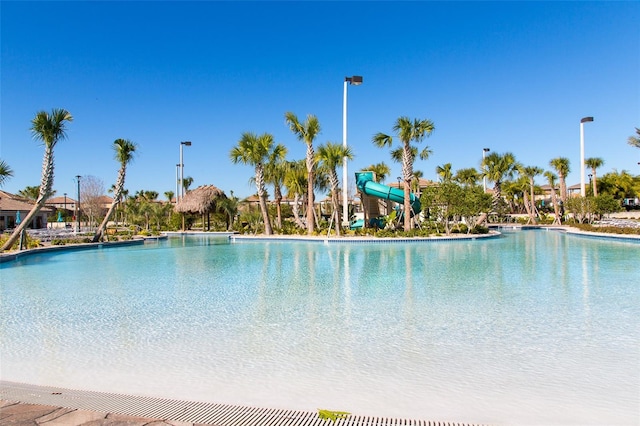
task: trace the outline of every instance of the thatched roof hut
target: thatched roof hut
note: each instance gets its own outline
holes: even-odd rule
[[[215,210],[217,200],[227,198],[223,191],[213,185],[204,185],[198,187],[195,189],[188,192],[175,206],[175,211],[181,213],[195,213],[204,214]]]

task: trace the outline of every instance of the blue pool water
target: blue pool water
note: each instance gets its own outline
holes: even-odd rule
[[[640,416],[640,243],[579,237],[552,231],[516,231],[488,240],[417,243],[365,244],[306,242],[236,242],[206,237],[184,237],[138,246],[38,255],[0,266],[0,379],[73,388],[275,408],[340,410],[360,414],[463,422],[517,424],[639,424]]]

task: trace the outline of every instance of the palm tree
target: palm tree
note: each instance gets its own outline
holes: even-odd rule
[[[113,200],[110,207],[105,216],[102,222],[96,231],[93,238],[93,242],[99,241],[103,235],[111,216],[120,202],[125,183],[126,171],[127,166],[133,159],[138,145],[129,140],[118,138],[113,143],[113,148],[115,155],[115,159],[120,163],[120,167],[115,185]]]
[[[451,163],[447,163],[439,167],[438,165],[436,168],[436,173],[440,176],[441,182],[449,182],[451,181],[453,177],[452,168],[452,164]]]
[[[561,212],[558,204],[558,200],[556,190],[555,190],[557,175],[550,171],[545,171],[544,174],[551,189],[551,200],[554,210],[555,218],[553,224],[561,225]]]
[[[322,129],[316,116],[311,114],[307,115],[307,119],[301,123],[296,115],[292,112],[285,112],[285,122],[293,133],[297,136],[298,140],[303,141],[306,145],[306,152],[307,184],[307,231],[309,235],[313,234],[314,226],[314,201],[315,157],[313,143],[315,139]]]
[[[535,197],[534,193],[535,185],[535,177],[543,173],[544,171],[543,169],[535,166],[519,166],[518,170],[522,176],[526,178],[528,181],[530,193],[530,208],[528,208],[530,217],[529,221],[533,221],[534,224],[537,224],[537,210],[535,204]]]
[[[466,168],[464,169],[459,169],[454,176],[453,179],[461,184],[466,187],[471,187],[477,184],[480,179],[480,175],[475,168]]]
[[[483,174],[490,181],[494,183],[493,191],[492,206],[493,211],[497,212],[500,201],[502,197],[501,190],[501,186],[504,180],[508,178],[512,178],[516,170],[517,165],[514,154],[508,152],[501,154],[493,152],[484,158],[482,162]]]
[[[19,190],[17,194],[22,197],[25,198],[32,200],[37,200],[38,197],[40,193],[40,187],[38,186],[26,186],[26,187],[20,190]]]
[[[402,149],[402,169],[404,185],[404,230],[408,232],[411,228],[411,216],[409,213],[411,208],[410,201],[410,185],[413,174],[413,165],[417,150],[410,142],[420,143],[426,137],[430,136],[435,128],[434,124],[431,120],[425,119],[417,119],[411,120],[407,117],[399,117],[393,127],[394,132],[398,135]],[[393,143],[392,136],[381,133],[377,133],[372,140],[375,145],[379,147],[391,147]],[[428,158],[430,151],[428,147],[420,154],[421,158]]]
[[[0,187],[4,184],[5,180],[13,176],[13,171],[10,167],[5,161],[1,160],[0,161]]]
[[[320,166],[320,170],[326,173],[329,178],[331,190],[331,196],[333,208],[333,214],[335,222],[336,235],[340,237],[341,217],[340,204],[338,194],[339,180],[336,168],[343,164],[343,159],[352,160],[354,156],[350,147],[345,147],[341,144],[337,143],[327,142],[326,144],[320,145],[316,154],[316,158]],[[343,203],[348,201],[343,199]]]
[[[632,147],[640,148],[640,130],[639,128],[635,128],[636,132],[636,136],[629,136],[628,141],[629,145],[634,146]]]
[[[250,132],[244,132],[238,142],[238,145],[232,148],[230,155],[231,159],[234,164],[240,163],[254,166],[255,174],[255,182],[259,199],[259,203],[265,227],[265,234],[270,235],[273,233],[266,202],[266,193],[264,175],[264,163],[268,158],[274,143],[273,135],[266,133],[260,135]]]
[[[230,191],[230,197],[226,198],[222,198],[218,201],[217,205],[220,210],[225,214],[227,222],[227,231],[231,230],[233,226],[235,218],[238,212],[238,206],[239,202],[238,198],[234,196],[233,191]]]
[[[188,193],[190,187],[193,183],[194,180],[193,177],[187,176],[186,178],[185,176],[182,182],[182,186],[184,189],[185,193]]]
[[[550,166],[554,168],[557,174],[559,179],[560,189],[560,197],[563,204],[567,201],[567,195],[566,176],[571,172],[570,166],[570,162],[568,158],[564,157],[558,157],[550,160]]]
[[[175,195],[174,191],[168,190],[170,191],[165,191],[164,194],[167,199],[168,202],[171,203]]]
[[[383,162],[379,162],[381,163],[373,164],[365,168],[361,169],[361,171],[370,171],[374,172],[376,176],[377,182],[382,183],[387,177],[390,173],[390,169],[388,165]]]
[[[33,208],[26,217],[16,228],[4,245],[0,248],[0,252],[9,249],[16,241],[24,229],[28,226],[44,205],[47,200],[52,194],[52,188],[54,177],[54,158],[53,151],[58,141],[63,140],[66,136],[66,128],[65,123],[73,120],[72,115],[67,111],[63,109],[53,109],[50,113],[43,111],[38,112],[32,122],[31,131],[34,138],[42,141],[45,148],[41,177],[41,182],[39,195]]]
[[[592,172],[592,176],[593,180],[592,179],[593,189],[593,196],[596,197],[598,196],[597,187],[597,183],[596,170],[604,165],[604,160],[601,158],[595,157],[593,158],[589,158],[585,160],[585,166],[591,168]]]
[[[292,207],[295,223],[304,230],[307,225],[300,220],[299,205],[300,198],[305,196],[307,188],[307,177],[305,160],[287,162],[284,184],[287,191],[287,197],[295,199]]]
[[[282,188],[284,179],[286,172],[286,163],[285,159],[287,154],[287,148],[281,144],[277,144],[270,152],[266,163],[264,166],[265,178],[265,182],[274,185],[274,197],[276,205],[277,217],[277,224],[278,228],[282,229],[282,219],[281,204],[283,196],[282,195]]]

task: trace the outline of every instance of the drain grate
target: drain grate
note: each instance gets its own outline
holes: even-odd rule
[[[59,407],[97,411],[150,418],[220,426],[325,426],[329,425],[348,426],[473,426],[459,423],[358,416],[352,416],[332,422],[328,420],[321,420],[315,412],[260,408],[186,401],[79,390],[32,385],[5,381],[0,381],[0,400]]]

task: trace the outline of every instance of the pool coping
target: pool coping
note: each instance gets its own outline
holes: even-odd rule
[[[53,421],[58,424],[77,425],[90,421],[95,425],[99,420],[98,416],[105,420],[104,424],[111,424],[119,420],[132,424],[154,424],[161,421],[170,422],[179,422],[184,425],[251,426],[265,425],[312,426],[344,425],[361,426],[375,425],[380,426],[405,425],[428,426],[447,425],[474,426],[468,423],[380,417],[353,414],[335,421],[320,418],[317,411],[263,408],[256,407],[191,401],[82,390],[27,384],[0,380],[0,424],[5,419],[12,424],[12,406],[18,415],[25,411],[31,411],[33,418],[32,425]],[[15,407],[16,404],[25,404],[43,407],[52,407],[51,412],[45,413],[32,407]],[[115,419],[113,414],[121,416],[133,416],[128,419]],[[92,417],[91,412],[97,412]]]
[[[53,252],[108,248],[140,244],[181,236],[203,236],[228,238],[232,243],[240,241],[296,241],[330,243],[419,243],[445,241],[471,241],[482,239],[502,237],[502,233],[495,229],[516,230],[551,230],[579,236],[603,239],[640,241],[640,235],[604,233],[584,231],[569,226],[547,225],[494,224],[489,226],[491,230],[488,234],[453,234],[441,236],[419,237],[388,237],[354,236],[288,235],[267,235],[261,234],[251,235],[228,232],[178,231],[167,231],[158,236],[136,237],[132,240],[104,242],[71,244],[56,246],[46,246],[23,250],[0,253],[0,264],[17,260],[25,256]]]

